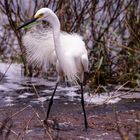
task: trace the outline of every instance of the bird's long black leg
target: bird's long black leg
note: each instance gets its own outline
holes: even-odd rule
[[[48,119],[49,115],[53,102],[53,98],[55,94],[57,87],[59,82],[57,82],[55,86],[55,88],[52,95],[50,100],[49,103],[47,114],[46,121]]]
[[[84,102],[83,89],[83,83],[80,83],[81,89],[81,103],[84,115],[84,116],[85,129],[87,130],[88,126],[88,124],[86,114]]]

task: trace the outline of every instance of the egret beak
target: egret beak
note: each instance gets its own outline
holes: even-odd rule
[[[38,18],[34,18],[30,19],[30,20],[26,22],[22,25],[17,28],[17,30],[19,30],[24,27],[25,27],[30,24],[36,21]]]

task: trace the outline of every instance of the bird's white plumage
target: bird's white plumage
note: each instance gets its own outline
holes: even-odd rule
[[[47,21],[47,17],[49,17],[48,21],[51,22],[52,26],[52,30],[48,30],[38,31],[37,30],[28,32],[26,34],[23,38],[23,42],[26,48],[27,52],[28,59],[30,63],[33,63],[37,65],[44,65],[49,67],[50,65],[51,64],[56,65],[56,69],[61,77],[63,72],[64,77],[71,81],[75,83],[77,83],[77,79],[83,81],[83,77],[84,71],[88,71],[88,57],[86,48],[81,36],[77,34],[73,33],[74,34],[69,34],[65,32],[60,32],[59,26],[59,22],[55,14],[47,8],[44,9],[41,9],[38,13],[38,14],[43,13]],[[50,14],[49,16],[47,15]],[[46,13],[46,17],[45,16]]]
[[[56,54],[54,48],[54,43],[52,33],[52,31],[48,31],[46,32],[40,31],[36,29],[33,30],[28,32],[23,36],[23,43],[26,48],[27,58],[29,63],[32,64],[39,66],[43,66],[43,68],[47,67],[48,69],[51,64],[55,65],[56,63]]]

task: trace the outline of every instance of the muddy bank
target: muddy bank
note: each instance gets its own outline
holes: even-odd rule
[[[135,100],[130,102],[130,100],[124,100],[117,104],[111,105],[104,105],[98,106],[90,105],[86,106],[87,115],[88,117],[89,127],[88,132],[84,131],[83,116],[80,101],[79,103],[71,102],[67,103],[64,101],[55,100],[54,104],[52,108],[50,116],[49,127],[44,125],[42,121],[45,116],[44,110],[48,109],[47,108],[48,102],[45,102],[44,107],[41,106],[41,104],[29,106],[27,105],[19,105],[4,107],[0,107],[0,130],[1,140],[9,139],[10,140],[15,140],[15,139],[19,140],[23,139],[28,140],[44,140],[48,139],[69,140],[120,140],[122,135],[131,139],[140,139],[139,133],[140,129],[139,130],[140,118],[140,109],[139,111],[140,100]]]

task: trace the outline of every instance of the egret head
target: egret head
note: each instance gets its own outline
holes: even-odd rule
[[[30,24],[34,22],[46,20],[44,21],[47,21],[52,25],[57,22],[55,21],[58,19],[54,12],[50,9],[48,8],[42,8],[38,10],[32,19],[31,19],[16,29],[18,29],[18,30],[24,27],[25,27]]]
[[[42,9],[38,10],[34,16],[35,20],[36,19],[38,20],[36,21],[45,20],[49,21],[50,17],[52,17],[52,16],[54,13],[51,9],[47,8],[40,8]]]

